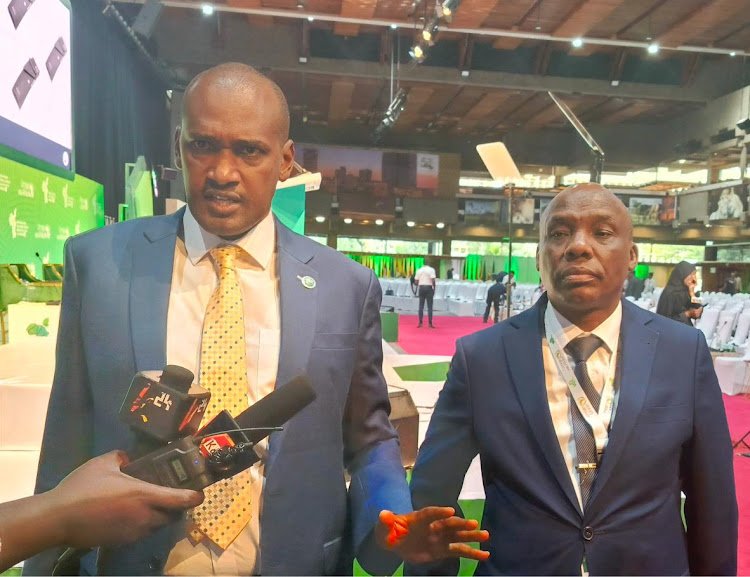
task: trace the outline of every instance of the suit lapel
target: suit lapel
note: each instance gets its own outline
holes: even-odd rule
[[[136,236],[133,242],[130,290],[130,307],[131,335],[137,370],[160,370],[166,363],[166,349],[167,315],[171,285],[176,237],[184,210],[183,209],[167,217],[156,217],[145,222],[143,233]]]
[[[509,366],[513,382],[531,430],[563,492],[575,509],[580,512],[580,507],[559,444],[550,413],[545,380],[542,346],[542,318],[547,302],[545,294],[531,310],[516,317],[511,318],[510,322],[517,330],[511,337],[503,340],[505,348],[507,366]],[[523,362],[517,361],[524,358]]]
[[[277,240],[277,254],[279,274],[280,321],[281,327],[279,356],[276,386],[282,386],[298,375],[305,374],[315,332],[320,278],[317,271],[308,264],[313,258],[306,239],[295,234],[275,219]],[[271,435],[269,443],[268,471],[269,473],[285,435],[285,430]],[[313,279],[317,285],[309,289],[302,283],[306,276]]]
[[[610,430],[608,443],[589,503],[591,507],[603,489],[615,466],[642,409],[649,383],[659,334],[645,326],[651,321],[651,317],[633,304],[623,300],[623,311],[621,337],[622,341],[621,348],[619,395],[615,417]]]

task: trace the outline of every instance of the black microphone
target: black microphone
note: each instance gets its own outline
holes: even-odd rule
[[[36,275],[37,278],[43,279],[44,272],[44,268],[45,264],[39,252],[35,252],[35,255],[39,260],[42,265],[42,269],[40,270],[40,274]]]
[[[286,384],[276,388],[272,393],[259,400],[239,415],[235,419],[240,428],[261,428],[281,426],[312,402],[316,397],[316,393],[308,376],[297,376]],[[250,431],[247,436],[250,443],[255,444],[266,436],[262,431],[256,432]]]

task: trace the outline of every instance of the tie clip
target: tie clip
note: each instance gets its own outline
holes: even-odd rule
[[[580,470],[586,470],[597,469],[597,464],[595,463],[581,463],[576,466]]]

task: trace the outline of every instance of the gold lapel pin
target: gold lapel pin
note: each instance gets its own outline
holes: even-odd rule
[[[297,276],[297,277],[301,282],[302,285],[307,289],[312,289],[316,287],[316,283],[315,279],[309,276],[300,277],[302,276]]]

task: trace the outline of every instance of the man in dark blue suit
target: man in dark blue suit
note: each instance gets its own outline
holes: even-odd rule
[[[76,237],[66,243],[65,276],[56,366],[40,460],[36,492],[52,489],[72,470],[93,456],[132,444],[132,434],[116,415],[135,372],[160,369],[167,363],[187,366],[214,395],[208,410],[227,408],[229,394],[248,404],[284,385],[297,374],[309,375],[318,397],[260,447],[261,461],[251,469],[249,482],[214,495],[214,503],[229,501],[236,514],[206,512],[206,524],[194,512],[141,541],[86,556],[80,565],[84,574],[269,575],[338,574],[351,572],[354,555],[372,573],[392,573],[403,558],[417,560],[481,553],[462,542],[487,536],[446,508],[430,508],[413,513],[399,451],[397,434],[388,419],[390,405],[381,366],[380,287],[372,272],[340,254],[286,228],[269,212],[278,181],[289,178],[294,160],[287,103],[278,86],[248,66],[229,63],[204,72],[192,81],[185,94],[182,121],[176,135],[176,164],[183,170],[189,206],[172,215],[128,221]],[[215,390],[219,377],[205,361],[218,346],[214,335],[236,331],[241,334],[222,351],[231,360],[220,368],[234,371],[231,388]],[[25,574],[48,574],[59,551],[50,550],[33,558],[24,567]],[[385,508],[397,514],[408,534],[388,544],[388,526],[379,516]],[[218,327],[208,320],[210,310],[222,309]],[[206,504],[211,502],[216,484],[206,489]],[[347,488],[345,469],[352,480]]]
[[[598,184],[587,184],[566,189],[551,202],[541,221],[537,265],[547,292],[533,308],[494,327],[459,340],[453,362],[415,466],[411,485],[414,507],[426,503],[456,506],[464,475],[474,455],[480,454],[486,500],[482,524],[491,534],[483,547],[490,552],[489,560],[479,565],[476,574],[729,575],[736,572],[738,518],[733,475],[731,445],[721,396],[708,347],[700,331],[657,316],[621,299],[622,282],[637,263],[637,249],[632,239],[632,223],[621,201]],[[413,572],[455,573],[456,564],[411,566]],[[681,490],[685,495],[685,528],[681,514]]]

